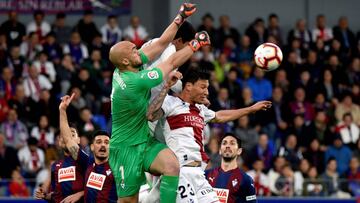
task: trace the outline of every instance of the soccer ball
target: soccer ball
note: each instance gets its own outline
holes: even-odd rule
[[[255,51],[254,54],[254,58],[256,65],[260,68],[265,71],[270,71],[274,70],[279,67],[283,58],[283,55],[281,49],[276,45],[272,43],[264,43],[260,45],[259,45]]]

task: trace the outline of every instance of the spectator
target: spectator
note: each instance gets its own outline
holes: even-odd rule
[[[282,46],[283,44],[283,38],[282,31],[279,24],[279,17],[275,14],[273,13],[268,16],[268,27],[267,27],[265,32],[267,36],[271,36],[275,37],[276,41],[277,41],[279,46]]]
[[[297,87],[294,92],[294,101],[290,102],[290,108],[292,115],[303,115],[305,122],[307,122],[311,121],[314,117],[314,110],[312,106],[309,102],[305,100],[306,96],[306,94],[305,90],[301,87]]]
[[[297,169],[302,158],[303,157],[301,151],[298,150],[297,143],[297,139],[295,135],[291,134],[287,137],[285,145],[280,147],[278,152],[278,156],[284,156],[284,157],[288,162],[291,166],[292,168]]]
[[[265,37],[265,27],[264,20],[260,18],[257,18],[252,24],[251,23],[247,29],[246,28],[245,34],[250,37],[251,47],[251,48],[255,50],[257,47],[259,45],[265,42],[266,38]]]
[[[56,78],[56,72],[54,66],[54,64],[50,61],[48,60],[48,56],[46,52],[44,51],[39,53],[39,59],[34,61],[33,64],[34,67],[36,67],[38,72],[42,75],[46,76],[48,80],[52,83],[54,83]]]
[[[213,106],[212,106],[215,111],[222,110],[227,110],[231,109],[233,105],[232,106],[230,99],[229,101],[229,96],[228,89],[221,87],[218,93],[218,95],[217,99],[213,104]]]
[[[326,17],[323,15],[321,14],[317,16],[316,21],[316,26],[312,31],[312,37],[313,41],[315,41],[319,39],[323,40],[326,43],[330,42],[331,39],[332,41],[333,35],[332,29],[326,26]]]
[[[287,78],[287,72],[283,69],[278,69],[275,74],[275,78],[273,82],[274,86],[274,87],[278,87],[282,89],[283,94],[287,94],[290,88],[290,83],[288,79]]]
[[[249,153],[252,148],[258,143],[259,136],[257,131],[252,127],[249,124],[249,118],[248,116],[244,116],[240,118],[239,117],[237,126],[235,129],[235,134],[238,138],[242,140],[242,146],[244,154],[244,155],[249,156]]]
[[[336,85],[333,79],[333,74],[330,69],[325,69],[323,72],[322,76],[317,85],[317,92],[319,92],[325,95],[327,101],[331,101],[338,96],[338,90]]]
[[[321,173],[322,173],[324,169],[324,165],[323,163],[325,162],[323,148],[322,150],[318,139],[313,139],[310,144],[310,146],[308,150],[303,154],[305,159],[309,160],[310,164],[316,167],[318,172]]]
[[[108,59],[109,57],[109,52],[110,46],[102,42],[102,37],[99,33],[95,35],[92,42],[88,47],[89,47],[89,53],[91,53],[95,50],[99,50],[103,59]]]
[[[337,162],[335,158],[331,157],[326,162],[326,168],[325,172],[321,175],[321,179],[323,180],[328,197],[329,196],[335,196],[338,190],[338,183],[339,175],[337,171]]]
[[[270,192],[268,179],[267,175],[263,173],[264,168],[264,164],[262,160],[257,160],[252,164],[253,170],[248,171],[247,174],[252,178],[254,182],[254,186],[256,190],[256,195],[261,196],[270,196],[271,193]]]
[[[91,134],[87,133],[88,134],[81,134],[80,137],[80,149],[84,151],[85,153],[90,154],[91,154],[91,150],[89,144],[89,136],[92,136],[92,132]]]
[[[15,96],[16,82],[13,76],[13,72],[10,67],[5,67],[3,68],[2,69],[2,73],[0,79],[0,97],[2,97],[7,101],[8,101],[13,98],[14,94]]]
[[[43,75],[40,75],[35,65],[33,64],[34,65],[30,65],[28,72],[29,72],[29,76],[25,78],[24,82],[23,83],[25,90],[25,96],[28,97],[29,97],[36,102],[38,102],[40,99],[41,90],[44,89],[50,90],[52,89],[52,85],[50,81]]]
[[[250,47],[250,40],[249,36],[245,35],[244,34],[241,38],[239,49],[238,58],[236,61],[237,61],[241,64],[241,66],[244,72],[244,66],[247,65],[253,65],[253,54],[254,50]]]
[[[0,123],[4,122],[6,119],[9,109],[9,107],[6,99],[4,97],[3,99],[3,94],[2,96],[0,92]]]
[[[247,83],[253,94],[253,98],[254,102],[270,99],[272,94],[272,86],[269,80],[265,78],[264,77],[265,72],[258,68],[255,68],[254,71],[254,77],[250,78]]]
[[[321,143],[323,148],[325,148],[333,143],[334,135],[331,131],[329,124],[328,118],[325,112],[323,111],[318,111],[315,116],[315,119],[311,122],[307,128],[307,132],[306,133],[311,140],[310,141],[315,138]]]
[[[239,32],[235,28],[231,26],[230,17],[226,15],[223,15],[219,17],[220,26],[217,31],[217,38],[218,43],[222,45],[225,42],[226,38],[230,37],[236,45],[238,45],[240,41],[240,36]]]
[[[22,76],[23,71],[25,68],[25,59],[21,54],[20,47],[18,46],[13,46],[10,50],[10,55],[7,60],[7,66],[10,67],[13,72],[14,76],[16,80],[20,79]]]
[[[346,16],[342,16],[339,18],[338,25],[333,28],[334,39],[338,40],[341,44],[341,46],[342,52],[348,54],[354,51],[355,50],[356,40],[354,33],[349,29],[348,24],[348,20]]]
[[[41,52],[43,49],[38,36],[35,32],[32,32],[28,34],[27,40],[23,41],[21,45],[20,46],[20,55],[24,57],[29,62],[33,61],[35,59],[39,52]]]
[[[249,154],[252,156],[248,157],[249,161],[248,162],[249,165],[254,163],[257,160],[262,160],[264,165],[264,171],[267,172],[269,171],[272,165],[272,163],[274,155],[274,146],[269,142],[268,135],[264,133],[263,133],[259,135],[259,140],[256,146],[253,147]]]
[[[209,157],[210,161],[209,163],[209,167],[207,168],[215,168],[220,166],[221,162],[221,157],[219,153],[219,148],[220,150],[218,138],[217,136],[211,136],[207,145],[207,153]]]
[[[51,30],[50,24],[44,20],[45,16],[44,12],[40,10],[38,10],[33,13],[34,21],[30,22],[27,26],[27,32],[28,34],[33,32],[37,35],[40,42],[41,42],[45,39],[44,38]]]
[[[330,118],[333,113],[333,106],[331,106],[330,102],[328,102],[325,98],[325,97],[324,93],[320,92],[319,92],[315,94],[315,96],[313,104],[314,110],[317,112],[325,112],[325,115]],[[326,118],[330,120],[332,119],[328,118]]]
[[[11,197],[18,197],[16,198],[23,197],[30,197],[30,193],[29,190],[26,185],[25,181],[20,172],[16,169],[12,171],[11,180],[8,187],[8,190]]]
[[[81,38],[85,44],[89,46],[92,42],[93,39],[96,34],[100,33],[97,28],[94,22],[93,21],[93,11],[91,10],[85,10],[82,19],[79,20],[77,24],[74,28],[74,32],[75,31],[79,33]]]
[[[117,17],[114,15],[109,15],[107,19],[107,23],[101,27],[102,42],[110,46],[111,46],[118,42],[122,40],[122,32],[118,25]]]
[[[52,31],[54,32],[55,36],[57,42],[62,46],[66,44],[70,38],[71,34],[71,27],[66,25],[65,23],[66,17],[65,13],[64,13],[61,12],[56,14],[56,18],[54,23],[52,26]]]
[[[350,86],[351,85],[356,85],[360,84],[360,58],[356,57],[357,58],[353,58],[346,72],[347,80]]]
[[[360,83],[358,84],[354,84],[352,87],[352,97],[354,101],[355,104],[360,105]]]
[[[24,173],[26,178],[35,178],[37,173],[45,166],[45,158],[44,153],[41,149],[37,147],[38,142],[36,138],[32,137],[29,137],[27,141],[27,145],[18,150],[18,156],[20,163],[22,172]]]
[[[299,115],[295,115],[293,119],[292,127],[290,127],[289,132],[295,135],[297,140],[298,140],[298,147],[301,152],[305,151],[307,147],[308,147],[310,143],[312,138],[313,138],[313,134],[308,132],[307,131],[307,126],[305,122],[304,118],[302,114],[297,114]]]
[[[315,83],[319,82],[321,75],[323,63],[322,61],[318,60],[318,56],[316,51],[312,50],[308,51],[306,59],[304,64],[303,65],[304,70],[308,70],[309,71],[313,81]]]
[[[231,68],[231,64],[228,60],[225,54],[224,53],[220,53],[219,57],[217,59],[213,64],[214,64],[216,79],[219,83],[222,83],[224,81],[225,77],[228,73]]]
[[[56,40],[55,35],[53,32],[51,32],[46,36],[45,43],[43,44],[43,48],[44,52],[48,54],[49,60],[53,62],[55,64],[59,64],[61,60],[62,54],[62,49],[61,47]]]
[[[38,147],[45,150],[50,146],[48,145],[54,145],[54,129],[49,126],[49,121],[47,116],[46,115],[42,115],[39,120],[39,121],[38,125],[32,128],[30,135],[38,140]]]
[[[303,178],[300,173],[296,172],[294,172],[289,164],[285,164],[282,168],[280,177],[276,180],[275,186],[280,193],[281,196],[291,197],[293,196],[302,194],[302,190]]]
[[[343,98],[341,103],[339,103],[336,107],[335,111],[335,115],[336,119],[340,122],[342,119],[344,114],[347,113],[351,113],[353,120],[353,122],[360,126],[360,108],[358,105],[354,104],[350,95],[348,94],[346,94]]]
[[[6,39],[9,47],[10,48],[14,46],[19,46],[22,42],[26,33],[25,25],[18,21],[17,14],[17,12],[15,11],[9,11],[8,16],[8,20],[1,24],[0,29],[0,30],[5,31],[7,31],[3,33],[6,35]]]
[[[268,173],[269,180],[269,184],[270,190],[273,195],[280,195],[280,192],[275,185],[276,182],[279,177],[283,167],[284,167],[286,163],[286,159],[282,156],[278,156],[274,158],[274,163],[273,168],[270,169]]]
[[[308,177],[307,181],[304,182],[304,191],[303,195],[306,196],[319,196],[323,197],[325,194],[325,189],[323,181],[321,181],[318,177],[318,173],[316,167],[310,167],[310,168],[308,171]]]
[[[234,41],[233,38],[229,37],[225,37],[224,40],[223,44],[221,44],[220,52],[225,54],[226,55],[228,60],[233,63],[238,63],[238,57],[239,49],[237,45]]]
[[[0,65],[1,67],[6,66],[7,63],[6,62],[7,57],[8,53],[8,45],[6,41],[6,37],[5,34],[0,31]]]
[[[73,62],[70,54],[65,54],[67,55],[64,55],[59,66],[57,66],[56,70],[58,77],[57,83],[61,84],[60,85],[60,91],[62,95],[65,95],[68,91],[70,89],[71,85],[70,81],[71,81],[73,75],[75,74],[76,68]]]
[[[360,195],[360,181],[359,183],[360,177],[360,167],[358,157],[354,157],[354,155],[351,159],[349,166],[349,170],[345,173],[345,176],[348,182],[347,186],[348,186],[347,190],[345,191],[349,191],[352,195],[352,196],[359,197]]]
[[[291,30],[288,34],[288,41],[287,39],[288,44],[292,44],[291,43],[294,39],[298,39],[300,41],[301,47],[301,48],[306,50],[310,49],[310,46],[312,42],[312,36],[310,30],[307,29],[306,19],[300,19],[298,20],[297,20],[295,28]]]
[[[214,27],[213,22],[214,24],[214,19],[212,15],[210,13],[206,13],[202,18],[202,24],[198,27],[197,31],[206,31],[209,35],[210,39],[212,39],[212,41],[215,47],[219,47],[217,43],[218,43],[217,37],[216,34],[216,29]]]
[[[7,120],[1,124],[0,131],[5,133],[4,134],[6,139],[6,142],[7,146],[14,147],[12,148],[18,149],[26,145],[26,141],[28,138],[28,132],[26,126],[22,122],[18,120],[18,115],[15,109],[10,109],[7,118]]]
[[[338,174],[342,174],[348,170],[349,164],[351,157],[352,154],[350,149],[347,146],[343,145],[343,142],[339,134],[338,136],[336,136],[334,140],[333,145],[329,147],[325,153],[325,161],[327,161],[332,158],[334,158],[335,159],[337,163],[337,167],[336,169],[338,173]]]
[[[90,77],[95,78],[100,78],[101,76],[101,71],[107,67],[106,61],[102,59],[101,53],[100,50],[96,49],[94,49],[91,54],[90,58],[84,60],[83,64],[81,66],[89,71],[90,75]]]
[[[221,83],[221,87],[228,89],[230,101],[237,106],[239,106],[239,95],[241,95],[241,86],[238,81],[238,74],[239,74],[236,68],[231,68],[228,73],[223,83]]]
[[[299,172],[301,173],[302,177],[306,178],[308,177],[308,173],[311,166],[308,160],[304,158],[300,160],[299,167]]]
[[[148,40],[149,36],[144,26],[140,24],[140,18],[137,16],[132,16],[130,21],[130,25],[124,29],[124,39],[132,42],[139,48]]]
[[[16,110],[18,114],[19,118],[22,122],[27,123],[30,118],[32,117],[30,113],[30,112],[32,105],[33,102],[26,98],[25,93],[24,86],[21,84],[17,84],[15,93],[14,97],[10,100],[8,101],[9,107]]]
[[[77,126],[81,126],[83,127],[79,128],[79,133],[82,135],[91,136],[93,132],[100,129],[100,126],[92,120],[92,115],[93,117],[91,110],[87,108],[82,108],[80,111],[80,118],[79,125]]]
[[[360,130],[358,126],[353,122],[352,114],[350,113],[345,113],[342,120],[336,127],[336,133],[339,133],[344,144],[348,146],[352,149],[355,148],[357,140],[359,140],[360,132]]]
[[[0,178],[3,179],[9,179],[11,178],[11,174],[13,170],[14,170],[21,166],[20,165],[15,149],[9,146],[6,146],[6,139],[4,134],[0,131],[0,166],[1,164],[0,171]]]
[[[86,46],[81,42],[80,34],[79,33],[75,31],[76,32],[72,32],[70,40],[70,42],[64,46],[63,51],[64,54],[70,54],[72,57],[73,62],[77,65],[81,65],[80,64],[84,59],[88,58],[88,50]]]

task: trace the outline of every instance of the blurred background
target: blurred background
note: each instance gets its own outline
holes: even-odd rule
[[[227,124],[209,124],[206,134],[206,150],[211,159],[210,164],[213,168],[219,165],[219,138],[227,132],[234,132],[243,142],[243,153],[238,163],[254,180],[258,196],[270,201],[276,197],[298,197],[305,202],[307,197],[336,198],[354,202],[360,195],[360,48],[360,15],[358,11],[360,4],[359,0],[313,0],[226,0],[222,1],[208,0],[204,1],[190,1],[198,4],[198,12],[189,19],[196,30],[207,30],[214,46],[204,48],[193,56],[180,70],[185,70],[190,67],[205,67],[211,71],[210,92],[211,109],[215,110],[239,108],[249,106],[260,100],[271,100],[274,104],[270,111],[253,114]],[[58,0],[54,1],[40,0],[0,0],[0,199],[31,198],[35,188],[42,184],[49,175],[50,164],[63,156],[58,145],[58,106],[60,97],[71,92],[78,94],[69,108],[69,120],[77,125],[81,138],[81,147],[89,153],[89,136],[96,128],[111,131],[110,98],[113,66],[108,62],[108,50],[115,43],[122,40],[131,40],[139,47],[148,40],[159,36],[175,16],[182,1],[168,0],[110,0],[106,1],[86,0]],[[264,72],[254,66],[253,52],[257,46],[265,42],[271,42],[280,46],[285,57],[279,69],[271,72]]]

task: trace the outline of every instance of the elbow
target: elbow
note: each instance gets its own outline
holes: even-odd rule
[[[147,120],[151,122],[154,122],[156,120],[154,116],[152,114],[148,113],[147,116]]]

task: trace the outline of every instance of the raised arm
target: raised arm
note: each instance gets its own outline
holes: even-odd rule
[[[151,61],[155,58],[162,52],[165,50],[165,49],[174,38],[178,29],[185,20],[185,19],[193,14],[196,10],[196,5],[194,4],[189,3],[185,3],[181,5],[179,12],[174,20],[167,28],[160,37],[159,39],[145,47],[141,49],[144,53],[149,59]]]
[[[158,68],[162,71],[164,78],[173,70],[177,68],[183,64],[191,57],[193,53],[200,49],[200,47],[209,45],[211,44],[209,36],[207,32],[206,31],[203,31],[196,33],[195,37],[196,38],[189,42],[189,45],[178,51],[170,56],[167,60],[163,62],[158,65]]]
[[[61,102],[59,106],[60,122],[60,135],[64,141],[66,147],[74,159],[77,160],[78,153],[79,149],[79,146],[73,138],[72,133],[74,132],[72,132],[68,123],[67,113],[66,112],[67,108],[73,99],[75,95],[75,93],[74,92],[71,96],[67,95],[61,98]]]
[[[169,77],[168,81],[165,84],[160,92],[151,103],[149,106],[147,114],[147,118],[148,120],[153,122],[159,119],[163,116],[163,112],[161,108],[162,105],[167,94],[169,90],[178,80],[182,78],[182,74],[181,73],[177,71]]]
[[[271,107],[272,103],[269,101],[260,101],[249,107],[233,110],[221,110],[216,112],[216,116],[215,117],[211,122],[218,123],[223,123],[231,121],[238,119],[243,116],[247,115],[251,113],[254,113],[260,110],[266,110]]]

